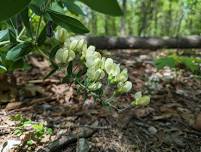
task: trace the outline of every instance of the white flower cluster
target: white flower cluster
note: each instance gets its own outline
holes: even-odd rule
[[[76,57],[77,56],[83,61],[87,68],[86,76],[89,83],[89,85],[87,86],[89,90],[94,91],[100,89],[102,86],[101,80],[107,75],[109,80],[110,84],[116,84],[116,93],[125,93],[130,91],[132,87],[132,83],[130,81],[126,81],[128,80],[128,73],[127,69],[120,70],[120,64],[116,64],[111,58],[108,58],[102,57],[100,53],[96,51],[94,46],[91,46],[87,47],[87,44],[85,40],[81,39],[82,40],[74,40],[70,42],[66,42],[64,43],[64,47],[59,49],[55,55],[55,59],[58,64],[67,64],[71,61],[73,61]]]

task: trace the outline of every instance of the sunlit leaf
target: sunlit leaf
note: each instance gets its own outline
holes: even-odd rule
[[[122,10],[121,10],[119,5],[117,1],[118,0],[79,0],[82,2],[90,7],[90,8],[102,13],[110,15],[118,16],[123,15],[123,14]]]
[[[88,33],[89,31],[81,22],[76,19],[69,16],[67,16],[64,14],[62,14],[58,12],[52,10],[48,10],[48,12],[54,22],[59,25],[68,30],[72,31],[72,32],[81,34]]]

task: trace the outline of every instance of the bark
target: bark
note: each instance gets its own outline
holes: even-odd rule
[[[174,49],[178,48],[182,49],[195,48],[201,48],[201,36],[186,36],[188,37],[174,38],[170,38],[146,37],[86,37],[86,39],[89,45],[93,45],[96,46],[97,49],[154,49],[169,48]]]

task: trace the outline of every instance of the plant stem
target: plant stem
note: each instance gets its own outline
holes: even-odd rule
[[[49,60],[48,54],[47,56],[41,49],[37,47],[37,51],[45,58]]]
[[[4,41],[0,42],[0,46],[3,45],[10,43],[9,39],[8,41]]]

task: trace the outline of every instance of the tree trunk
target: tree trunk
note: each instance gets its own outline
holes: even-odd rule
[[[125,36],[126,35],[126,31],[125,33],[126,29],[126,22],[125,24],[126,20],[125,21],[126,16],[125,13],[126,15],[126,0],[123,0],[122,3],[122,9],[124,13],[125,14],[121,17],[121,21],[120,34],[121,36]]]
[[[91,12],[91,19],[92,27],[92,31],[91,31],[95,36],[97,33],[97,16],[93,10]]]
[[[86,37],[88,44],[96,46],[97,49],[154,49],[169,48],[173,49],[178,48],[182,49],[195,48],[201,48],[201,36],[186,36],[188,37],[174,38],[170,38],[146,37]]]

